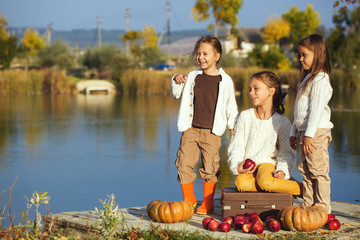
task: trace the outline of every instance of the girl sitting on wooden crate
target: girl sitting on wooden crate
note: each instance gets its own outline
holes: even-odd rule
[[[254,74],[250,79],[249,84],[249,94],[254,107],[241,112],[237,120],[234,130],[234,134],[231,139],[228,150],[228,163],[232,174],[236,176],[234,183],[239,192],[252,191],[262,191],[288,193],[299,196],[301,193],[301,183],[295,181],[289,180],[290,176],[296,165],[296,152],[291,148],[288,140],[291,127],[290,121],[283,115],[284,111],[284,100],[286,93],[281,88],[281,83],[276,75],[269,71],[263,71]],[[250,159],[255,162],[257,167],[245,169],[244,164],[246,159]]]

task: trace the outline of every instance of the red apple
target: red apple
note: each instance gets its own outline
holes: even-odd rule
[[[254,161],[248,158],[244,160],[246,161],[245,162],[243,166],[244,169],[249,169],[249,167],[251,171],[252,170],[254,169],[256,165]]]
[[[250,218],[254,217],[258,217],[260,216],[256,213],[246,213],[245,216]]]
[[[255,216],[256,217],[252,217],[249,219],[249,223],[250,222],[254,224],[258,223],[263,224],[263,223],[260,218]]]
[[[328,224],[331,220],[335,219],[335,215],[331,214],[328,214],[328,218],[327,222]]]
[[[246,217],[244,218],[245,222],[249,222],[249,217]]]
[[[331,220],[328,224],[328,227],[332,230],[336,230],[340,229],[341,224],[340,223],[337,219],[335,219]]]
[[[265,223],[268,227],[268,225],[272,220],[277,220],[275,216],[267,216],[265,219]]]
[[[251,231],[253,234],[261,234],[263,232],[264,228],[263,224],[259,223],[257,223],[253,225],[252,224]]]
[[[206,229],[208,229],[208,223],[213,220],[215,219],[211,217],[206,217],[208,218],[204,218],[202,222],[203,227]]]
[[[243,219],[236,219],[234,222],[234,226],[238,229],[242,229],[243,224],[245,224],[245,220]]]
[[[215,219],[211,220],[208,224],[208,229],[212,231],[217,231],[219,227],[219,222],[216,220]]]
[[[245,217],[246,216],[242,214],[238,214],[234,217],[234,221],[238,219],[244,219]]]
[[[231,226],[234,221],[234,218],[232,216],[228,216],[228,217],[223,218],[222,222],[226,222],[230,224]]]
[[[270,221],[269,221],[267,225],[268,228],[273,232],[277,232],[281,229],[281,225],[280,222],[274,219]]]
[[[221,232],[229,232],[231,229],[231,225],[227,222],[222,222],[221,224],[220,222],[219,228]]]
[[[242,231],[245,233],[249,233],[253,224],[249,222],[245,222],[247,223],[244,223],[242,227]]]

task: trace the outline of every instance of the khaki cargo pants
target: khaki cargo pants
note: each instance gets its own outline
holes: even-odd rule
[[[196,178],[196,173],[195,175],[194,169],[199,159],[199,150],[201,154],[202,165],[199,170],[200,176],[203,179],[207,182],[217,182],[220,172],[219,168],[220,168],[219,162],[220,160],[219,153],[219,149],[221,145],[221,137],[216,135],[212,133],[210,129],[206,129],[196,128],[193,127],[183,132],[181,139],[180,146],[175,164],[177,168],[178,174],[178,180],[180,184],[185,184],[193,182]]]
[[[330,198],[331,188],[330,189],[331,180],[329,174],[330,167],[329,166],[329,158],[328,147],[332,139],[331,133],[331,129],[318,129],[313,139],[313,143],[317,149],[310,154],[305,155],[303,150],[303,146],[300,144],[300,151],[301,163],[299,169],[303,177],[303,205],[306,206],[319,205],[326,209],[329,215],[331,212]],[[297,133],[297,141],[302,142],[304,138],[304,131],[302,131]]]

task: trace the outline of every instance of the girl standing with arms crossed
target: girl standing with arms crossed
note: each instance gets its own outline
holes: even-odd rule
[[[171,81],[171,88],[173,96],[177,99],[181,98],[181,102],[177,122],[178,129],[182,134],[179,151],[178,150],[176,163],[178,174],[178,180],[181,185],[183,195],[183,199],[192,202],[195,208],[197,202],[194,193],[194,187],[193,182],[196,178],[194,168],[198,161],[199,157],[199,151],[201,151],[202,166],[199,170],[200,176],[204,181],[204,197],[201,206],[196,209],[196,213],[201,214],[210,214],[213,210],[213,198],[219,174],[219,163],[220,159],[219,154],[219,149],[221,145],[221,138],[227,127],[232,131],[238,111],[235,96],[233,81],[222,69],[218,67],[222,52],[221,44],[217,38],[208,35],[200,38],[196,43],[193,51],[190,57],[191,61],[195,56],[197,64],[201,67],[199,69],[191,72],[187,75],[179,74],[174,75]]]
[[[263,71],[254,74],[250,79],[249,84],[250,97],[255,108],[242,111],[236,123],[235,130],[229,145],[228,152],[229,157],[228,162],[231,173],[236,176],[234,184],[239,191],[263,191],[289,193],[295,195],[300,195],[301,191],[301,184],[295,181],[289,180],[291,173],[295,167],[296,161],[296,153],[289,145],[288,140],[291,127],[291,123],[283,114],[285,110],[283,104],[286,93],[281,90],[281,83],[276,75],[269,71]],[[256,167],[252,170],[243,168],[246,158],[252,159],[256,163]]]
[[[331,133],[333,125],[330,119],[331,112],[328,104],[332,96],[333,90],[330,83],[330,77],[331,69],[327,45],[325,39],[321,36],[317,34],[312,34],[300,41],[298,45],[298,50],[301,80],[298,85],[294,111],[294,120],[289,140],[292,148],[295,149],[298,142],[299,146],[301,161],[299,169],[303,177],[303,206],[321,205],[329,214],[331,213],[330,196],[329,158],[328,147],[332,138]]]

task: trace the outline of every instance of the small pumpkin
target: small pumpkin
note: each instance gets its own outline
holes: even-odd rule
[[[182,221],[188,220],[192,217],[194,212],[194,208],[191,202],[187,201],[178,201],[180,202],[174,201],[175,202],[165,201],[165,202],[158,200],[157,200],[150,202],[147,206],[147,213],[150,218],[151,219],[157,222],[164,223],[174,223]]]
[[[312,231],[318,229],[322,227],[326,224],[328,216],[326,210],[320,206],[313,206],[309,207],[301,206],[287,206],[280,210],[279,215],[278,213],[278,218],[281,222],[283,227],[288,230],[292,230],[296,229],[298,231]]]

